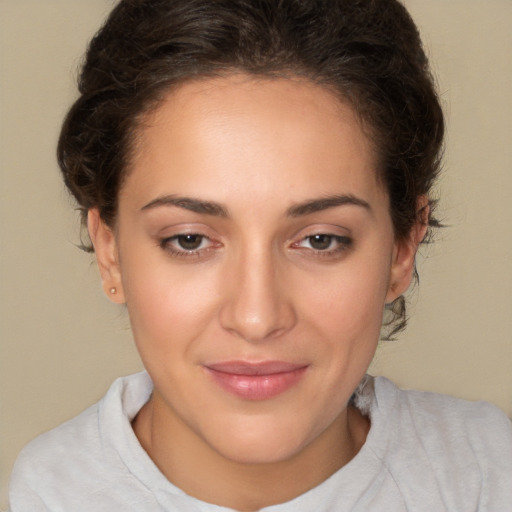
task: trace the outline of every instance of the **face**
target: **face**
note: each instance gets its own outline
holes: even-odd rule
[[[347,402],[369,365],[378,341],[384,304],[400,295],[409,284],[416,245],[395,242],[386,191],[378,180],[372,149],[353,111],[322,87],[294,79],[257,80],[240,75],[185,84],[168,96],[140,130],[136,155],[119,197],[119,212],[114,234],[100,221],[95,210],[90,212],[90,229],[106,290],[117,287],[116,301],[126,302],[137,348],[156,388],[152,399],[164,423],[185,432],[228,459],[247,462],[267,462],[287,459],[313,443],[346,414]]]

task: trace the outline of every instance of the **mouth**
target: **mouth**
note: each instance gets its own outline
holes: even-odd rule
[[[240,398],[247,400],[266,400],[281,394],[298,384],[306,372],[308,365],[298,364],[280,361],[268,361],[256,363],[251,363],[243,361],[229,361],[205,365],[204,369],[216,384],[225,391]]]

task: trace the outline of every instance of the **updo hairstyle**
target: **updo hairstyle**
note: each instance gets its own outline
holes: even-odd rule
[[[428,218],[416,209],[419,196],[431,197],[431,188],[439,171],[444,129],[443,115],[417,28],[403,5],[396,0],[120,0],[90,44],[79,77],[79,96],[65,119],[58,144],[58,161],[66,184],[78,203],[85,226],[87,209],[98,208],[101,218],[111,227],[115,226],[118,195],[136,147],[138,130],[146,115],[155,109],[170,90],[189,80],[244,73],[258,77],[299,77],[327,87],[350,105],[359,116],[377,156],[377,172],[389,195],[391,216],[397,240],[407,237],[418,216],[431,227],[439,225],[432,215],[432,201]],[[405,308],[402,296],[394,304],[393,332],[405,325]]]

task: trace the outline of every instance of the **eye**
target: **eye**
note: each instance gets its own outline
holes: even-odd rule
[[[179,257],[197,257],[205,255],[211,249],[215,248],[215,243],[206,236],[198,233],[182,233],[171,237],[165,238],[160,241],[160,246],[172,256]]]
[[[333,243],[334,238],[332,235],[322,234],[318,234],[310,236],[305,239],[313,249],[322,251],[330,249]]]
[[[337,261],[345,257],[349,251],[353,248],[354,243],[352,238],[348,236],[340,235],[327,232],[317,232],[300,238],[290,245],[291,249],[295,249],[300,254],[304,257],[316,259],[317,261],[331,262]]]
[[[182,235],[178,235],[172,239],[179,248],[188,251],[192,251],[200,249],[207,239],[203,235],[195,234],[184,234]]]
[[[351,238],[343,236],[319,233],[321,234],[310,235],[298,242],[297,246],[303,248],[324,252],[336,251],[346,249],[351,243]]]

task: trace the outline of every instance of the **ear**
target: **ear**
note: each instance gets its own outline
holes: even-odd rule
[[[412,280],[415,266],[415,258],[419,244],[423,241],[428,228],[429,210],[428,198],[422,195],[417,202],[416,220],[407,238],[396,242],[394,248],[388,290],[385,303],[389,304],[406,292]]]
[[[121,304],[125,302],[124,292],[122,285],[121,275],[117,245],[115,235],[112,230],[101,218],[97,208],[93,208],[88,211],[88,228],[89,236],[94,247],[97,262],[102,280],[102,286],[105,293],[109,299],[116,303]]]

